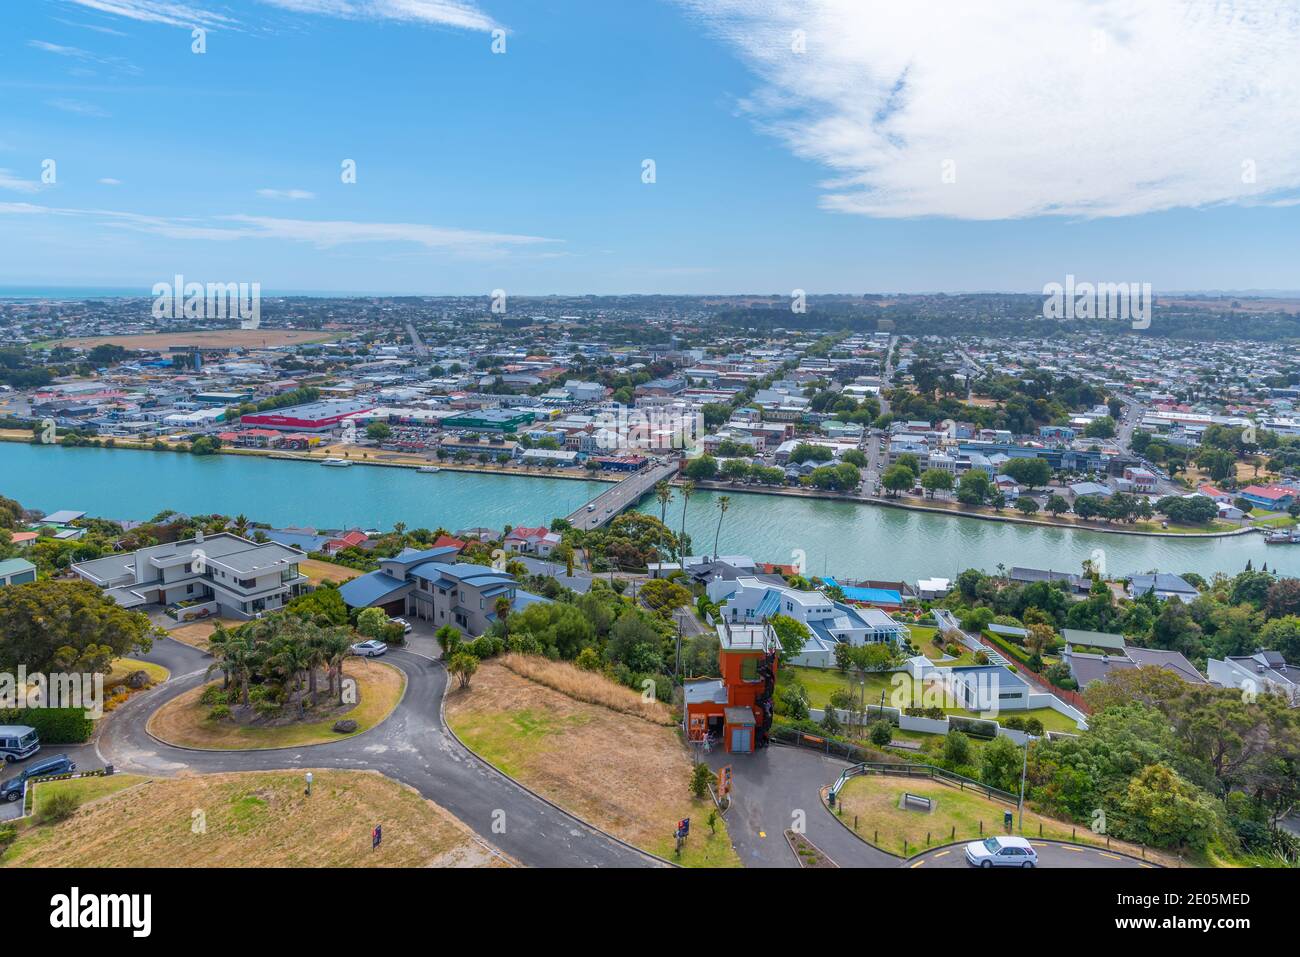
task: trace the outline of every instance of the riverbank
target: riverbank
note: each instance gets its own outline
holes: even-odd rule
[[[414,454],[364,451],[360,459],[349,456],[359,448],[335,446],[304,452],[286,452],[277,450],[223,447],[214,454],[253,457],[318,464],[333,458],[343,458],[355,465],[416,470],[432,466],[444,471],[523,477],[549,478],[565,480],[617,484],[624,476],[588,472],[584,470],[526,466],[508,467],[490,463],[446,462]],[[164,451],[174,454],[189,454],[177,450],[179,442],[159,439],[167,447],[165,451],[154,448],[152,439],[148,443],[116,438],[112,446],[100,445],[101,449],[157,452]],[[0,441],[32,445],[32,433],[20,430],[0,430]]]
[[[871,505],[977,520],[1120,535],[1186,539],[1231,537],[1254,533],[1251,527],[1225,528],[1204,531],[1192,528],[1118,527],[1112,524],[1063,517],[1050,519],[1002,513],[972,508],[955,502],[944,504],[932,501],[928,504],[881,496],[865,496],[825,490],[782,486],[739,486],[724,482],[696,480],[697,489],[729,493],[836,501],[854,505]],[[508,467],[492,463],[442,462],[415,454],[377,451],[360,451],[358,447],[334,445],[324,449],[298,453],[259,449],[223,448],[216,454],[318,464],[333,458],[343,458],[355,465],[413,470],[435,466],[441,471],[616,484],[627,476],[588,472],[584,470],[522,466]],[[149,443],[116,440],[112,450],[158,451]],[[20,430],[0,430],[0,441],[31,443],[31,434]],[[670,484],[679,488],[685,480],[675,477]],[[163,441],[174,455],[176,444]],[[350,457],[359,452],[360,458]]]
[[[47,448],[27,442],[0,442],[0,494],[47,513],[68,508],[115,520],[146,521],[166,509],[190,515],[245,514],[253,521],[280,527],[391,529],[399,522],[412,529],[540,526],[576,511],[610,485],[594,481],[540,481],[542,474],[418,473],[410,468],[311,468],[261,455],[197,455],[142,451],[129,455],[102,448]],[[839,495],[763,494],[756,489],[721,485],[715,490],[700,487],[687,503],[678,494],[669,508],[668,525],[679,530],[684,516],[687,533],[701,550],[750,555],[757,561],[780,563],[804,561],[810,574],[889,580],[952,577],[966,567],[994,572],[999,564],[1076,572],[1102,552],[1109,572],[1119,576],[1154,571],[1236,574],[1250,563],[1288,575],[1300,575],[1300,549],[1267,546],[1262,535],[1204,537],[1106,534],[1085,528],[1038,526],[1012,521],[965,521],[973,516],[904,508],[866,508]],[[636,510],[659,517],[659,504],[650,495]],[[720,525],[719,499],[725,494],[731,502]]]
[[[723,482],[695,481],[696,488],[727,493],[769,495],[822,499],[858,505],[875,505],[912,511],[956,517],[1033,526],[1112,534],[1185,539],[1190,538],[1221,538],[1253,533],[1254,529],[1248,527],[1203,531],[1192,529],[1185,531],[1172,529],[1122,528],[1113,525],[1083,520],[1057,519],[1043,519],[973,509],[959,503],[941,504],[933,501],[928,505],[900,499],[877,496],[864,496],[826,490],[782,487],[738,486]],[[674,480],[674,485],[680,485],[682,480]]]

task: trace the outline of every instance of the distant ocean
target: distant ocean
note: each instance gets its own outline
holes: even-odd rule
[[[0,299],[76,299],[107,298],[148,297],[152,295],[150,287],[138,287],[69,286],[65,287],[21,286],[0,285]]]

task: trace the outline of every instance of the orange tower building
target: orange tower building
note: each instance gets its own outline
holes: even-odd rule
[[[773,700],[778,664],[779,641],[768,623],[737,625],[724,621],[717,626],[720,643],[719,666],[722,678],[690,682],[685,685],[686,722],[688,738],[693,741],[720,741],[729,753],[749,753],[767,746],[773,717]]]

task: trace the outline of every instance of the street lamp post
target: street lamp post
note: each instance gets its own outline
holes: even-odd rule
[[[1019,830],[1023,832],[1023,821],[1024,797],[1027,769],[1027,756],[1030,742],[1038,739],[1032,735],[1026,735],[1022,764],[1022,775],[1020,783],[1020,791],[1018,807]]]

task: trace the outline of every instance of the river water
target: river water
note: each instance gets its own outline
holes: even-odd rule
[[[246,514],[251,520],[282,526],[391,528],[398,521],[410,528],[541,525],[575,510],[608,485],[593,482],[452,472],[427,475],[413,470],[359,466],[344,469],[248,456],[197,456],[163,452],[48,447],[0,442],[0,493],[30,508],[82,510],[106,518],[144,520],[167,508],[186,513]],[[1152,571],[1237,573],[1249,562],[1300,577],[1300,546],[1266,546],[1261,535],[1206,539],[1156,538],[1027,526],[834,501],[732,492],[718,541],[719,552],[749,554],[761,561],[793,563],[802,555],[810,574],[912,581],[922,577],[951,577],[963,569],[1019,565],[1075,572],[1099,549],[1109,575]],[[720,493],[698,491],[688,504],[687,527],[697,552],[713,551]],[[681,527],[681,498],[676,495],[667,513],[670,528]],[[658,516],[659,505],[649,497],[640,510]]]

